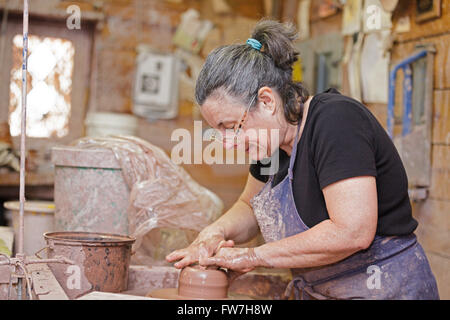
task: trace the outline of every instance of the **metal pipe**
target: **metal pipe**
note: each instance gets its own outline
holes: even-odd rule
[[[18,279],[18,283],[17,296],[18,300],[22,300],[22,282],[21,280],[23,279],[19,278]]]
[[[28,48],[28,25],[29,21],[28,8],[28,0],[24,0],[23,17],[23,51],[22,74],[22,93],[21,126],[20,158],[20,179],[19,202],[20,200],[19,217],[18,252],[16,256],[24,257],[24,216],[25,194],[25,161],[26,147],[25,143],[26,137],[26,113],[27,91],[27,70]],[[22,278],[18,278],[18,299],[22,300]]]
[[[424,57],[428,54],[428,50],[423,50],[405,59],[398,64],[394,67],[390,74],[389,81],[389,87],[388,110],[388,114],[387,125],[389,136],[393,139],[394,121],[394,117],[395,95],[395,86],[397,73],[400,68],[404,69],[406,71],[410,64],[411,64],[417,60]],[[406,79],[410,80],[409,75],[405,75]],[[409,102],[409,98],[407,96],[405,103]]]
[[[19,210],[20,214],[19,226],[18,249],[19,254],[24,254],[24,216],[25,194],[25,167],[26,147],[25,143],[26,137],[26,114],[27,92],[27,70],[28,48],[28,0],[24,0],[23,21],[23,52],[22,75],[22,88],[21,131],[20,154],[20,185],[19,196],[20,206]]]

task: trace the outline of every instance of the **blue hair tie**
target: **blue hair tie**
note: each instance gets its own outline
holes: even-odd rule
[[[250,45],[253,49],[260,51],[262,47],[262,45],[258,40],[251,38],[249,38],[246,43],[246,44]]]

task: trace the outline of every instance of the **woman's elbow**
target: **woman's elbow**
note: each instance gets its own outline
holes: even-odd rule
[[[351,240],[354,246],[355,251],[359,251],[368,249],[372,243],[374,239],[375,235],[375,232],[366,232],[362,233],[359,231],[354,233]]]
[[[374,237],[370,238],[366,237],[366,238],[360,240],[359,242],[358,251],[363,250],[365,250],[369,248],[373,241]]]

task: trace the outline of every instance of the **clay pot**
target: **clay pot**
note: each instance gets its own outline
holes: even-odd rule
[[[229,284],[226,272],[220,269],[211,268],[203,269],[197,266],[193,267],[186,267],[180,272],[178,284],[178,295],[189,298],[208,299],[222,299],[227,298],[227,293]]]

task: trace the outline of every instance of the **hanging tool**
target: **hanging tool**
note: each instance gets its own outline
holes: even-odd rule
[[[388,116],[387,123],[388,133],[392,139],[394,135],[394,110],[395,104],[396,82],[397,74],[400,69],[402,69],[404,74],[403,89],[403,118],[402,122],[403,124],[402,135],[404,136],[411,132],[412,112],[412,96],[413,92],[412,83],[412,70],[411,65],[416,61],[427,56],[427,55],[436,51],[432,48],[422,50],[405,59],[396,65],[390,73],[389,84]]]
[[[434,55],[436,51],[433,46],[428,45],[426,46],[421,46],[419,51],[395,65],[390,74],[389,81],[389,93],[388,106],[387,129],[389,135],[393,140],[398,150],[401,157],[407,173],[410,187],[409,191],[410,197],[413,201],[423,200],[427,197],[430,184],[431,168],[431,148],[433,95],[434,63]],[[394,135],[395,117],[394,110],[395,106],[396,88],[396,84],[397,74],[399,70],[403,70],[403,113],[401,123],[402,126],[401,135]],[[420,60],[426,58],[426,61]]]

